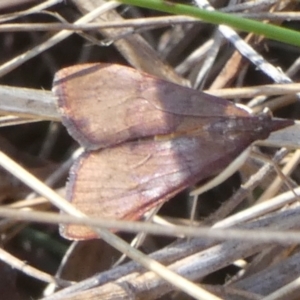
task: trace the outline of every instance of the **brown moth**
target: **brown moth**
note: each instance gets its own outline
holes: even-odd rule
[[[226,100],[156,78],[131,68],[119,65],[95,63],[72,66],[61,70],[56,73],[53,86],[63,123],[72,137],[86,150],[72,167],[67,185],[67,197],[79,210],[92,217],[132,220],[140,219],[146,211],[168,200],[177,193],[187,187],[218,173],[228,166],[235,158],[255,141],[267,138],[271,132],[293,124],[290,120],[276,120],[265,114],[254,116],[245,110]],[[96,237],[92,230],[83,226],[68,225],[60,227],[62,235],[70,239],[88,239]]]

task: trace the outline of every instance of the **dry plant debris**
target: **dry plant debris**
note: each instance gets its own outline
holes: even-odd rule
[[[124,229],[133,229],[134,233],[119,232],[120,237],[146,253],[149,261],[142,257],[143,265],[156,261],[174,272],[188,280],[185,288],[178,278],[171,284],[138,262],[128,258],[103,240],[70,242],[59,236],[57,222],[75,219],[59,213],[59,201],[55,205],[41,195],[47,194],[56,199],[53,191],[64,197],[69,168],[78,154],[78,145],[68,134],[60,122],[60,116],[55,105],[55,97],[51,91],[54,73],[63,67],[89,62],[101,62],[127,65],[174,83],[202,90],[247,106],[256,114],[268,107],[276,117],[298,120],[299,106],[299,49],[250,34],[241,33],[222,25],[213,26],[185,16],[172,16],[157,12],[123,5],[115,1],[89,0],[49,1],[20,0],[16,1],[2,1],[0,7],[1,62],[0,67],[0,125],[0,180],[1,250],[0,287],[1,299],[188,299],[297,299],[299,291],[296,281],[300,273],[298,221],[299,211],[299,167],[299,129],[296,125],[276,133],[263,143],[268,146],[276,144],[276,148],[254,146],[255,154],[232,176],[220,185],[201,195],[190,196],[194,186],[174,197],[139,225],[124,224]],[[247,14],[278,25],[297,28],[299,4],[294,1],[261,1],[243,2],[225,7],[218,1],[213,1],[214,9]],[[258,154],[272,159],[277,168],[257,158]],[[206,1],[183,1],[191,5],[207,6]],[[35,177],[47,184],[50,189],[41,187]],[[6,171],[6,167],[15,170],[13,175]],[[160,229],[160,235],[150,234]],[[22,173],[20,166],[30,173]],[[25,178],[22,184],[17,176]],[[197,197],[197,207],[192,206]]]

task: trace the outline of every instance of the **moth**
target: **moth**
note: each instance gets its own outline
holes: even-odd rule
[[[147,211],[159,204],[165,202],[182,190],[202,180],[217,174],[225,168],[240,154],[255,141],[267,138],[270,133],[293,124],[290,120],[273,119],[267,114],[253,116],[246,110],[224,99],[210,95],[157,78],[128,67],[114,64],[95,63],[76,65],[60,70],[55,75],[53,87],[62,121],[69,133],[85,150],[81,157],[76,161],[71,169],[66,188],[67,192],[67,199],[88,216],[113,219],[134,220],[141,218]],[[68,225],[61,227],[61,234],[68,239],[86,239],[97,238],[92,230],[84,226]]]

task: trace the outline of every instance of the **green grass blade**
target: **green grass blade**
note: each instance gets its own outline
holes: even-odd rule
[[[151,9],[161,11],[172,14],[191,16],[213,24],[223,24],[242,31],[255,33],[256,34],[265,36],[267,38],[297,46],[300,46],[300,33],[296,31],[278,26],[236,16],[231,14],[214,11],[203,10],[193,6],[190,6],[162,0],[118,0],[122,3]]]

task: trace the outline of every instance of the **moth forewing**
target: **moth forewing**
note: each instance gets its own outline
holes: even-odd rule
[[[56,73],[53,84],[53,91],[57,98],[58,108],[62,116],[62,121],[72,137],[87,149],[93,150],[111,146],[130,140],[169,134],[190,132],[207,124],[206,118],[241,117],[248,117],[249,113],[230,102],[189,88],[184,87],[162,80],[128,67],[111,64],[84,64],[62,69]]]

